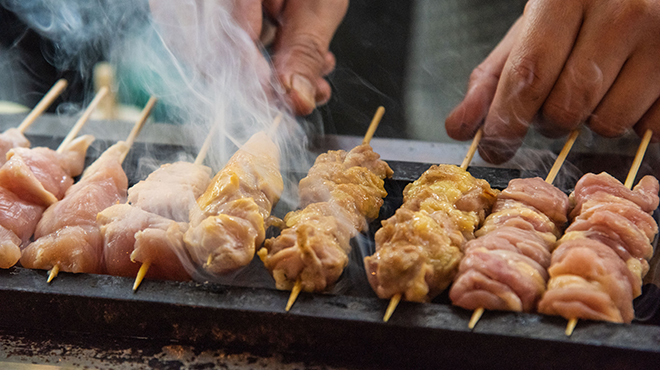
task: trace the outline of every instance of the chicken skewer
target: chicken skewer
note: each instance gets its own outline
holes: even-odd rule
[[[56,82],[40,101],[25,118],[17,128],[11,128],[0,134],[0,166],[6,162],[6,155],[9,150],[16,147],[21,147],[28,148],[30,145],[29,141],[25,138],[24,133],[36,120],[52,103],[61,93],[66,88],[67,84],[66,80],[62,79]]]
[[[525,234],[524,238],[528,244],[534,243],[538,250],[524,252],[520,250],[516,241],[511,240],[517,238],[512,235],[508,236],[508,242],[512,243],[516,247],[517,251],[504,251],[504,260],[509,260],[516,265],[513,269],[523,266],[528,266],[527,270],[533,275],[526,276],[534,276],[543,280],[543,284],[539,284],[541,280],[537,280],[536,295],[529,293],[524,299],[520,299],[521,303],[517,310],[527,310],[529,305],[536,299],[540,298],[541,289],[545,289],[545,282],[548,278],[541,275],[538,271],[534,272],[535,268],[547,269],[548,258],[540,257],[544,254],[549,257],[550,251],[545,249],[550,249],[555,239],[549,236],[538,238],[539,234],[539,230],[525,230],[521,228],[520,230]],[[574,130],[569,136],[562,149],[555,161],[545,180],[546,183],[551,185],[554,181],[568,154],[579,134],[579,130]],[[487,225],[480,231],[482,234],[478,236],[474,244],[468,243],[465,248],[467,253],[473,245],[476,247],[486,246],[490,239],[496,240],[500,245],[494,248],[504,248],[505,241],[497,239],[503,236],[507,233],[520,233],[516,223],[515,229],[507,228],[505,232],[499,233],[485,230],[493,226]],[[460,305],[472,305],[473,303],[466,301],[466,292],[462,287],[457,290],[461,293],[456,292],[457,288],[453,287],[450,293],[451,300],[461,300]],[[509,201],[508,199],[515,193],[513,181],[508,188],[498,196],[498,201],[504,204]],[[468,324],[469,329],[473,329],[484,312],[484,307],[478,307],[474,311],[472,316]],[[487,287],[487,283],[481,282],[482,288],[471,287],[466,290],[475,292],[475,299],[477,292],[481,289],[490,292],[495,289],[500,289],[493,286]],[[460,267],[458,280],[461,284],[460,278],[464,276],[466,280],[472,279],[469,276],[472,269]],[[522,286],[517,289],[510,289],[520,297],[524,295]],[[496,284],[506,284],[506,282],[497,278],[491,276],[490,279]],[[514,206],[518,207],[534,206],[526,202],[522,202]],[[535,207],[538,212],[549,216],[548,211],[544,212],[540,206]],[[489,218],[500,218],[499,213],[495,212]],[[550,188],[545,189],[536,186],[536,191],[552,190]],[[510,309],[519,304],[509,303],[507,308]],[[563,222],[565,215],[560,219],[555,216],[550,220],[555,219]],[[478,259],[478,254],[471,254],[472,258]],[[495,303],[494,306],[501,307],[502,303]],[[476,299],[488,299],[485,295]],[[524,256],[532,259],[530,260],[520,256]],[[510,268],[506,265],[503,269]],[[563,204],[563,202],[559,202],[555,204]],[[502,212],[507,212],[505,208]],[[498,226],[499,231],[503,231]],[[504,197],[504,199],[499,199],[500,197]],[[496,203],[496,209],[499,203]],[[515,195],[512,199],[516,199]],[[525,223],[524,227],[528,227]],[[526,289],[530,289],[529,285]],[[565,202],[566,206],[569,203]],[[505,295],[501,292],[500,295]]]
[[[48,208],[37,225],[35,233],[35,240],[24,249],[20,263],[27,268],[51,270],[47,282],[51,282],[60,270],[77,273],[83,272],[94,273],[102,273],[102,241],[96,220],[97,213],[117,202],[125,198],[128,181],[121,165],[136,138],[154,106],[157,99],[152,97],[143,109],[142,113],[125,142],[120,141],[109,148],[85,170],[80,181],[67,190],[65,197]]]
[[[653,133],[649,129],[643,137],[624,185],[605,173],[599,175],[587,174],[578,182],[571,197],[576,203],[571,215],[575,219],[553,253],[548,293],[539,303],[539,312],[562,315],[569,320],[565,332],[567,336],[571,336],[579,317],[618,322],[630,322],[635,315],[631,300],[641,293],[642,278],[648,270],[648,261],[654,252],[650,243],[659,229],[650,214],[658,205],[658,181],[651,176],[644,177],[635,189],[631,189]],[[577,296],[571,294],[579,285],[581,293]]]
[[[380,106],[377,110],[371,122],[363,139],[362,144],[365,145],[369,145],[372,138],[385,112],[384,107]],[[291,290],[290,296],[285,307],[285,311],[289,311],[295,302],[298,296],[302,290],[302,279],[298,278],[296,282]],[[307,234],[305,231],[310,229],[304,228],[300,228],[297,233],[298,240],[301,245],[307,245]]]
[[[45,208],[62,197],[64,193],[73,182],[73,177],[81,174],[84,164],[85,154],[94,137],[90,135],[86,135],[71,141],[58,152],[42,147],[32,148],[16,147],[10,150],[7,154],[8,161],[4,163],[0,169],[0,205],[3,211],[0,217],[0,232],[2,239],[0,246],[0,266],[7,269],[17,263],[21,256],[21,248],[29,241]],[[80,120],[70,131],[71,137],[75,137],[87,120]],[[97,99],[95,104],[90,104],[86,111],[92,111],[100,99]],[[51,93],[46,101],[55,99]],[[44,104],[40,104],[40,110],[45,109]],[[59,84],[59,89],[66,82]]]
[[[286,309],[290,309],[299,291],[322,291],[337,281],[347,264],[351,238],[367,227],[367,219],[376,219],[386,194],[383,179],[390,176],[392,172],[388,165],[366,143],[356,147],[349,152],[341,151],[330,151],[319,156],[305,178],[300,181],[299,194],[302,209],[287,214],[284,220],[287,226],[278,237],[266,240],[258,255],[275,280],[277,289],[292,290]],[[372,122],[369,132],[373,132],[384,111],[381,106]]]
[[[132,290],[137,289],[154,262],[157,267],[152,276],[177,280],[186,280],[191,277],[179,260],[179,255],[184,254],[183,235],[188,226],[189,214],[197,199],[207,187],[211,180],[210,176],[211,168],[202,165],[218,125],[213,125],[193,164],[182,161],[163,165],[137,184],[128,190],[128,203],[111,206],[97,215],[97,221],[104,239],[104,257],[107,274],[123,276],[137,276]],[[136,262],[142,262],[138,270]]]
[[[149,191],[147,184],[149,179],[143,183],[144,187],[137,192],[132,193],[129,189],[129,202],[134,199],[133,205],[142,208],[146,205],[152,209],[145,210],[174,221],[179,221],[179,226],[175,227],[170,221],[166,234],[168,238],[159,238],[158,234],[162,235],[165,228],[165,220],[160,220],[160,230],[156,227],[147,229],[135,234],[136,240],[136,247],[131,254],[131,259],[143,262],[138,272],[134,286],[135,291],[154,260],[161,266],[161,270],[167,270],[166,274],[160,273],[161,277],[173,277],[178,280],[190,277],[180,260],[188,259],[183,246],[183,234],[186,230],[190,212],[195,208],[196,200],[208,186],[211,181],[210,176],[210,168],[201,165],[210,147],[217,125],[213,126],[193,164],[177,164],[191,168],[186,172],[198,174],[196,176],[180,177],[171,178],[171,186],[178,187],[182,182],[187,182],[187,186],[193,186],[194,191],[190,192],[192,196],[184,201],[172,202],[172,200],[164,200],[168,204],[165,212],[159,212],[156,208],[162,207],[151,207],[154,191]],[[282,114],[277,114],[267,136],[272,136],[276,131],[282,118]],[[212,265],[214,254],[210,253],[205,264]],[[186,217],[177,217],[172,214],[171,209],[176,209],[179,214]],[[139,238],[147,241],[141,245]],[[183,232],[172,231],[176,227]],[[187,193],[179,191],[180,196]],[[161,182],[168,181],[164,177]]]
[[[256,133],[234,153],[222,170],[216,174],[203,194],[197,199],[196,204],[190,212],[190,226],[184,236],[185,247],[194,264],[200,267],[204,272],[221,275],[227,275],[244,267],[252,261],[256,248],[264,241],[266,225],[273,207],[277,202],[283,190],[283,181],[279,168],[279,146],[269,138],[273,134],[261,131]],[[277,127],[281,118],[278,114],[271,128]]]
[[[497,193],[483,180],[478,180],[471,176],[466,170],[476,151],[482,133],[479,129],[460,167],[449,165],[432,166],[417,180],[404,188],[404,203],[394,216],[383,222],[383,226],[376,234],[376,253],[364,259],[365,267],[371,286],[380,298],[391,299],[382,320],[388,321],[403,296],[409,301],[429,301],[448,286],[455,272],[462,253],[460,248],[465,241],[474,238],[472,233],[490,209]]]

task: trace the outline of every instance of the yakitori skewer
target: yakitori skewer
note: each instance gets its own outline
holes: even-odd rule
[[[475,135],[463,161],[460,166],[461,169],[466,170],[473,158],[478,148],[479,143],[483,135],[483,130],[484,129],[480,128]],[[383,322],[388,322],[394,312],[400,301],[402,297],[402,293],[398,293],[393,295],[390,301],[383,317]]]
[[[579,130],[572,131],[555,161],[545,180],[549,184],[553,183],[566,158],[569,153],[579,134]],[[473,329],[485,311],[483,307],[479,307],[474,311],[468,324],[469,329]]]
[[[45,208],[59,199],[73,182],[73,177],[81,174],[84,161],[84,155],[88,147],[94,139],[91,135],[87,135],[62,147],[58,153],[48,148],[26,148],[30,145],[10,145],[17,138],[24,138],[20,130],[14,129],[13,133],[8,130],[2,136],[9,136],[9,140],[5,142],[4,149],[8,149],[8,153],[0,153],[4,157],[8,159],[0,168],[1,193],[4,212],[0,228],[4,241],[0,250],[0,267],[8,268],[16,264],[21,257],[22,246],[29,241]],[[67,83],[63,80],[37,105],[37,110],[42,112]],[[32,115],[20,125],[22,130],[26,129],[38,116]],[[85,121],[71,129],[70,133],[73,138],[80,130]],[[91,105],[88,109],[95,109]]]
[[[380,106],[376,111],[372,120],[363,139],[362,144],[369,144],[385,112],[385,107]],[[302,280],[299,276],[292,288],[285,310],[289,311],[295,302],[299,294],[302,290],[303,286]],[[308,240],[309,228],[308,224],[301,227],[296,231],[297,238],[300,245],[307,245]]]
[[[632,189],[634,183],[638,172],[653,134],[652,130],[648,129],[645,133],[641,141],[628,174],[624,184],[625,188]],[[571,336],[578,322],[578,318],[571,318],[568,322],[565,331],[566,336]]]
[[[85,252],[78,253],[71,264],[76,270],[71,272],[99,272],[98,267],[101,261],[90,261],[96,257],[97,240],[77,240],[76,228],[81,223],[92,223],[92,220],[82,220],[87,216],[94,217],[93,223],[96,224],[96,208],[110,206],[103,203],[99,198],[97,203],[85,205],[84,213],[76,218],[64,213],[80,210],[77,202],[86,200],[72,197],[81,189],[87,190],[83,187],[96,181],[100,182],[107,181],[108,185],[99,186],[97,191],[106,188],[116,187],[118,194],[126,191],[127,182],[126,176],[120,166],[156,103],[156,98],[152,97],[147,103],[125,142],[119,142],[108,149],[93,163],[86,169],[80,181],[70,189],[64,199],[51,205],[44,213],[35,233],[36,240],[24,249],[21,261],[24,267],[33,268],[50,269],[48,279],[49,283],[56,277],[62,267],[60,263],[61,257],[58,253],[66,254],[67,248],[72,247],[68,242],[85,244],[76,246],[82,248]],[[116,170],[117,174],[104,174],[101,167],[115,165],[110,170]],[[54,245],[48,249],[56,241],[61,244]],[[82,231],[83,235],[88,235],[87,231]],[[70,234],[59,232],[65,230]]]
[[[205,159],[216,132],[218,125],[216,124],[211,127],[211,129],[206,138],[195,159],[193,164],[196,166],[201,166]],[[148,271],[151,265],[152,261],[148,259],[143,261],[138,271],[133,287],[133,291],[137,290]],[[209,255],[209,259],[212,259],[212,255]],[[281,115],[277,116],[281,119]]]

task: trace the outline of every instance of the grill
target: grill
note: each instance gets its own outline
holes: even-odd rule
[[[446,294],[427,304],[402,302],[389,322],[383,323],[382,318],[387,302],[376,297],[369,287],[361,265],[361,253],[373,253],[373,234],[379,219],[372,224],[370,232],[355,239],[351,264],[333,291],[327,294],[301,294],[290,312],[283,311],[290,292],[277,291],[258,258],[240,274],[265,277],[256,279],[237,279],[234,284],[157,281],[145,280],[135,294],[132,290],[133,279],[113,276],[62,273],[50,284],[46,283],[47,272],[16,267],[0,272],[0,332],[21,333],[29,338],[73,338],[85,342],[92,340],[107,344],[114,341],[148,339],[147,343],[178,343],[192,346],[196,349],[215,348],[266,355],[277,354],[343,366],[366,368],[424,368],[477,367],[510,369],[515,367],[532,368],[655,368],[660,361],[660,292],[653,286],[644,286],[644,293],[636,302],[636,311],[646,319],[629,325],[581,321],[571,338],[564,336],[566,321],[562,318],[523,313],[487,312],[472,332],[466,327],[472,313],[450,305]],[[430,164],[388,161],[394,171],[394,178],[385,183],[389,194],[381,211],[381,219],[389,217],[402,202],[401,191],[406,184],[420,176]],[[529,171],[495,168],[473,167],[469,171],[476,177],[486,179],[494,188],[503,189],[512,178],[542,175]],[[144,144],[136,143],[124,166],[132,183],[136,182],[137,159],[148,149]],[[177,152],[188,149],[170,145],[156,145],[162,160],[174,159]],[[30,136],[33,146],[56,146],[60,139],[43,136]],[[99,151],[89,150],[89,162],[97,156]],[[660,211],[654,214],[657,222]]]

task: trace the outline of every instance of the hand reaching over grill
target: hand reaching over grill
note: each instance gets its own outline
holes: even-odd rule
[[[504,162],[514,155],[532,122],[536,123],[543,134],[553,137],[564,135],[584,121],[595,132],[606,137],[618,137],[632,127],[641,136],[648,128],[654,131],[654,141],[660,140],[660,41],[657,35],[660,30],[660,2],[637,0],[622,1],[614,0],[599,1],[581,0],[568,2],[548,0],[533,0],[528,2],[525,11],[494,50],[472,73],[465,98],[446,119],[446,128],[450,137],[460,140],[469,140],[483,123],[484,135],[480,145],[480,153],[485,159],[495,163]]]
[[[317,105],[321,105],[329,100],[332,89],[324,77],[335,69],[335,57],[329,50],[329,44],[348,7],[348,0],[235,0],[232,14],[236,20],[255,42],[261,41],[267,44],[272,41],[273,61],[276,77],[284,88],[290,105],[298,115],[306,115],[311,113]],[[166,4],[162,1],[150,0],[150,6],[155,19],[160,23],[167,23],[169,18],[177,18],[169,13],[173,10],[182,11],[190,10],[190,4],[183,4],[176,7]],[[197,1],[192,2],[195,7],[207,17],[213,12],[206,8],[214,3]],[[201,16],[198,14],[190,14],[193,19]],[[212,19],[211,23],[219,21]]]

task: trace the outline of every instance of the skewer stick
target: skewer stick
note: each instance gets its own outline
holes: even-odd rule
[[[573,130],[570,134],[562,149],[556,159],[549,173],[546,178],[545,182],[552,184],[572,147],[576,140],[579,134],[579,130]],[[484,312],[484,307],[479,307],[474,311],[468,324],[469,329],[473,329],[476,325]],[[476,134],[479,135],[479,132]]]
[[[638,171],[640,167],[653,134],[652,130],[648,129],[645,133],[639,146],[632,165],[625,182],[625,186],[630,189],[632,188],[635,179]]]
[[[383,106],[379,106],[377,109],[375,114],[372,120],[364,137],[362,144],[369,144],[382,118],[385,112],[385,108]]]
[[[126,151],[122,156],[120,160],[123,161],[128,153],[138,135],[146,122],[146,121],[153,109],[158,99],[152,96],[148,101],[142,111],[140,116],[134,125],[129,135],[125,141],[127,147]]]
[[[402,293],[397,293],[391,298],[385,313],[383,319],[384,322],[388,322],[390,318],[394,312],[400,301],[402,297]]]
[[[653,134],[652,130],[648,129],[645,133],[641,141],[632,164],[624,185],[626,188],[631,189],[633,186],[638,171],[640,167]],[[565,332],[566,336],[571,336],[577,324],[578,320],[577,318],[571,318],[568,323]]]
[[[133,287],[133,291],[136,291],[139,286],[146,275],[151,264],[151,260],[146,260],[141,266],[137,274]]]
[[[302,282],[300,278],[298,278],[291,291],[291,293],[286,306],[285,311],[289,311],[295,302],[298,296],[302,289]]]
[[[483,135],[483,128],[479,128],[474,137],[466,155],[460,167],[461,169],[466,170],[473,158],[477,150],[478,146],[479,143]]]
[[[70,143],[78,134],[102,99],[106,96],[108,92],[108,88],[102,87],[98,92],[83,114],[80,118],[72,128],[62,142],[55,152],[62,153],[64,150]]]
[[[56,264],[49,272],[49,277],[48,275],[47,283],[49,283],[58,275],[59,269],[59,264]]]
[[[483,307],[479,307],[474,311],[468,324],[468,328],[472,330],[476,325],[479,320],[485,311]]]
[[[65,79],[61,79],[56,82],[40,101],[32,110],[20,124],[17,129],[23,134],[27,129],[53,102],[62,92],[66,88],[68,84]]]
[[[547,183],[552,184],[565,160],[573,145],[577,138],[579,131],[574,129],[569,136],[561,151],[557,157],[550,171],[545,180]]]
[[[285,311],[289,311],[295,302],[298,296],[302,289],[302,280],[299,275],[292,289],[286,306]],[[311,226],[303,226],[297,229],[297,241],[299,248],[303,248],[307,246],[308,241],[307,240],[307,230]]]

